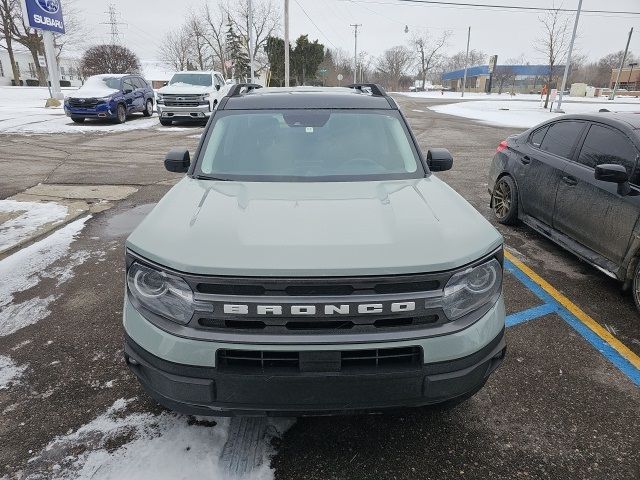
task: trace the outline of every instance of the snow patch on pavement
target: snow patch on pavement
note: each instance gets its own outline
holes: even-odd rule
[[[12,303],[15,295],[31,288],[38,284],[42,278],[58,278],[58,285],[72,277],[72,269],[84,261],[84,254],[75,254],[67,266],[46,270],[57,261],[68,254],[71,244],[84,227],[85,223],[92,216],[87,216],[68,224],[38,242],[28,246],[0,261],[0,336],[6,336],[28,325],[35,323],[49,315],[48,305],[58,297],[53,294],[43,298],[39,297],[33,298],[20,303]]]
[[[539,100],[533,101],[511,100],[483,100],[456,103],[429,107],[430,110],[440,113],[462,117],[480,121],[482,123],[498,126],[529,128],[547,120],[552,119],[561,115],[542,108]],[[612,111],[621,112],[640,112],[640,106],[639,102],[625,103],[567,102],[562,105],[563,110],[568,114],[576,114],[597,113],[601,109],[605,108]]]
[[[19,366],[10,358],[6,356],[0,355],[0,390],[8,389],[11,386],[20,382],[20,378],[27,367],[25,365]]]
[[[126,413],[127,406],[134,400],[119,399],[104,413],[74,432],[55,438],[36,456],[30,459],[21,477],[30,480],[122,480],[144,480],[205,479],[228,480],[221,461],[223,448],[228,439],[232,418],[194,417],[165,412],[158,415],[147,413]],[[273,478],[273,472],[268,465],[267,457],[261,466],[242,478],[248,480],[267,480]],[[270,442],[271,437],[262,440]]]
[[[66,206],[53,202],[29,202],[6,199],[0,201],[0,213],[10,214],[12,216],[16,214],[18,215],[0,224],[0,251],[6,250],[16,245],[27,238],[34,232],[44,225],[51,223],[55,225],[61,222],[67,216],[68,210]]]

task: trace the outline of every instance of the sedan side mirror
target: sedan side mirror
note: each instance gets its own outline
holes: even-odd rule
[[[618,194],[623,195],[628,195],[631,190],[629,184],[629,176],[625,166],[614,164],[602,164],[596,166],[594,175],[596,180],[618,184]]]
[[[184,148],[174,148],[168,152],[165,158],[164,163],[166,170],[177,173],[185,173],[188,171],[190,164],[190,155],[188,149]]]
[[[453,164],[453,160],[452,156],[448,150],[443,148],[433,148],[427,151],[427,165],[430,170],[434,172],[450,170]]]

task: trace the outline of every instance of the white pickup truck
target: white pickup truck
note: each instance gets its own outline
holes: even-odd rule
[[[166,126],[171,125],[174,120],[196,120],[205,123],[216,107],[220,99],[226,95],[228,87],[222,74],[215,71],[184,71],[175,73],[167,85],[157,91],[157,108],[161,124]]]

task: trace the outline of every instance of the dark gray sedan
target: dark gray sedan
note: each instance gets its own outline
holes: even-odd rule
[[[514,224],[521,221],[610,276],[622,282],[625,290],[631,288],[636,306],[640,311],[640,164],[640,114],[601,113],[590,115],[566,115],[541,124],[501,142],[492,161],[489,178],[489,191],[491,195],[491,206],[498,221],[504,224]]]

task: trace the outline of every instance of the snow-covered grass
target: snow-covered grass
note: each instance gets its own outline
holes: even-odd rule
[[[114,124],[107,121],[88,120],[83,124],[75,124],[66,116],[62,107],[47,108],[43,107],[50,93],[46,87],[14,87],[0,86],[0,133],[66,133],[113,132],[149,128],[158,125],[158,120],[156,116],[144,117],[140,114],[136,114],[130,118],[123,124]],[[72,88],[62,89],[66,97],[77,89]]]
[[[6,389],[10,386],[19,382],[22,375],[26,368],[26,366],[19,366],[10,358],[6,356],[0,355],[0,390]]]
[[[491,125],[525,128],[531,127],[541,122],[562,115],[542,108],[540,100],[529,101],[515,100],[479,100],[427,107],[433,111],[445,114],[458,116],[475,120]],[[627,103],[617,102],[600,103],[596,102],[563,102],[562,108],[567,114],[590,113],[596,113],[601,109],[620,112],[640,112],[640,102],[636,101]]]
[[[59,224],[66,216],[69,210],[66,206],[53,202],[28,202],[6,199],[0,201],[0,213],[9,214],[11,218],[0,225],[0,251],[6,250],[16,245],[31,235],[41,227],[49,223],[54,224]]]
[[[230,432],[231,418],[191,417],[166,412],[159,415],[147,413],[126,413],[126,409],[131,400],[119,399],[104,413],[74,432],[55,438],[36,456],[29,460],[25,475],[27,480],[122,480],[145,480],[204,479],[221,480],[229,478],[222,460],[223,449]],[[261,462],[249,475],[241,478],[248,480],[265,480],[273,478],[273,473],[268,464],[271,450],[267,447]],[[267,429],[265,438],[258,440],[269,444],[274,435],[278,435],[292,423],[283,419],[270,421],[271,429]]]
[[[77,235],[81,232],[90,216],[86,216],[68,224],[41,240],[20,250],[0,261],[0,336],[8,335],[26,326],[37,322],[49,314],[48,305],[58,297],[54,293],[44,297],[35,297],[19,303],[13,303],[14,295],[35,286],[44,278],[58,278],[58,284],[72,277],[72,269],[83,262],[87,257],[83,254],[75,254],[64,267],[52,267],[53,264],[68,254],[71,245]]]

